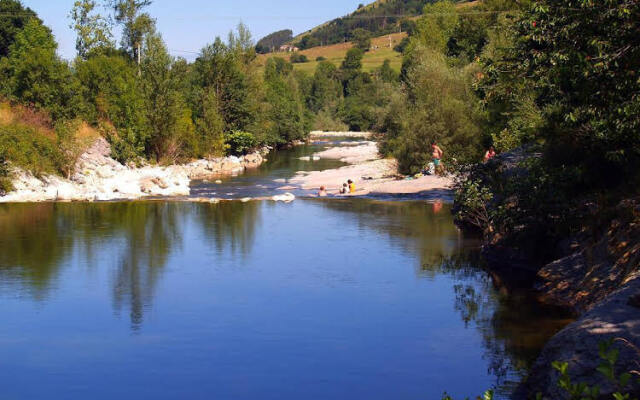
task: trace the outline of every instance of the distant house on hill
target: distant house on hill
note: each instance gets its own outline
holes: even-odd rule
[[[295,46],[286,44],[281,46],[280,46],[279,50],[281,51],[279,52],[295,52],[299,51],[299,48]]]

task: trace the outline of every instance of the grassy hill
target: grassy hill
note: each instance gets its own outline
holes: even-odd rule
[[[392,67],[399,72],[402,61],[402,55],[392,50],[406,35],[406,33],[393,33],[395,34],[385,35],[372,39],[372,50],[365,53],[363,60],[363,69],[366,71],[371,71],[381,66],[385,59],[389,59]],[[295,69],[307,72],[313,74],[318,63],[316,59],[322,56],[339,67],[347,52],[354,45],[350,42],[346,42],[327,46],[319,46],[297,52],[306,55],[310,62],[293,64]],[[258,56],[258,61],[262,67],[268,58],[273,57],[280,57],[288,60],[292,53],[281,53],[277,52]]]

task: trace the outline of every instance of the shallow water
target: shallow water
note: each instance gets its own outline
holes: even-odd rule
[[[475,239],[465,237],[453,226],[449,206],[418,201],[404,202],[298,200],[289,204],[266,202],[203,204],[160,202],[131,202],[127,203],[0,205],[0,398],[38,399],[42,398],[91,399],[136,398],[277,399],[439,399],[445,390],[458,398],[475,395],[495,385],[503,397],[524,372],[544,341],[567,321],[561,316],[539,307],[524,294],[498,291],[477,261]]]
[[[191,186],[191,197],[205,197],[225,199],[239,199],[249,197],[267,197],[288,192],[301,196],[306,196],[314,192],[300,189],[298,185],[294,185],[289,182],[298,171],[315,171],[336,168],[348,165],[338,160],[325,159],[317,160],[306,160],[300,159],[312,155],[330,147],[339,146],[341,142],[346,141],[358,143],[358,139],[338,138],[334,140],[318,140],[306,145],[296,146],[290,149],[273,151],[266,156],[267,160],[259,169],[251,169],[237,176],[214,176],[208,180],[194,181]],[[220,185],[214,182],[219,179]]]

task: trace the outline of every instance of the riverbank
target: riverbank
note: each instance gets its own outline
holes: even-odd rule
[[[364,141],[353,145],[332,147],[323,151],[315,153],[310,159],[330,159],[339,160],[350,165],[322,171],[299,172],[290,182],[306,190],[317,190],[323,185],[330,196],[340,196],[340,189],[347,180],[352,180],[356,186],[356,192],[345,195],[345,197],[372,196],[400,196],[404,195],[415,197],[451,198],[451,187],[454,180],[450,177],[433,176],[405,177],[398,174],[397,162],[393,159],[382,159],[378,152],[377,142]]]
[[[521,149],[499,156],[490,163],[479,165],[470,170],[467,183],[461,182],[454,207],[459,222],[481,228],[484,234],[483,254],[492,273],[511,285],[534,289],[542,303],[566,309],[575,316],[575,321],[561,330],[547,342],[525,380],[519,385],[513,397],[519,400],[530,399],[540,392],[543,399],[566,399],[569,395],[558,385],[559,373],[551,366],[554,361],[567,362],[571,382],[599,386],[603,398],[617,391],[640,394],[640,383],[633,379],[628,387],[615,387],[598,369],[602,362],[599,350],[600,344],[611,341],[619,354],[615,369],[616,375],[638,369],[640,358],[640,199],[632,198],[607,203],[587,193],[566,200],[552,208],[538,200],[536,208],[525,213],[521,211],[536,194],[523,190],[509,192],[505,189],[536,176],[529,165],[539,159],[540,154],[530,149]],[[551,221],[541,226],[540,220]],[[504,221],[505,214],[511,218]]]
[[[140,167],[123,165],[110,157],[111,150],[108,142],[100,137],[77,161],[74,174],[68,179],[59,176],[49,175],[37,177],[27,171],[14,169],[13,174],[13,185],[15,190],[0,198],[0,202],[80,201],[130,200],[156,196],[189,196],[191,180],[223,175],[237,175],[250,168],[258,168],[265,160],[264,156],[270,150],[266,149],[241,157],[232,156],[207,160],[199,160],[183,165],[160,166],[146,165]]]

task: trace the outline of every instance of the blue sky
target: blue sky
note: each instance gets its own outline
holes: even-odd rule
[[[295,35],[333,18],[344,15],[356,9],[358,4],[369,2],[361,0],[326,0],[318,1],[284,0],[156,0],[147,10],[157,21],[157,25],[172,54],[194,60],[196,53],[207,43],[211,43],[216,36],[221,36],[226,39],[227,33],[241,21],[249,27],[255,40],[277,30],[291,28]],[[75,34],[69,27],[68,15],[75,0],[22,0],[23,4],[33,9],[53,31],[59,44],[59,53],[64,58],[72,60],[75,56]]]

